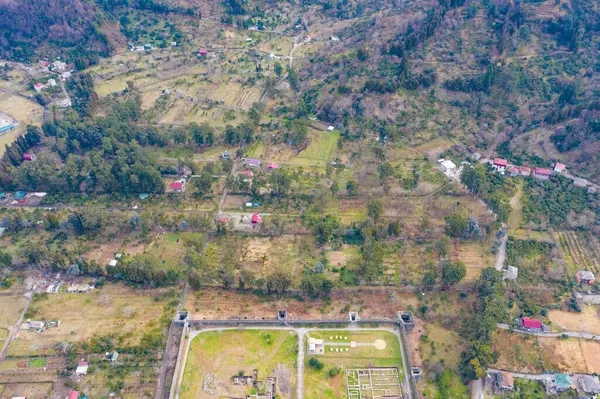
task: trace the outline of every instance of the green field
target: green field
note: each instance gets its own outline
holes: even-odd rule
[[[325,167],[328,162],[332,160],[335,153],[337,141],[339,140],[340,136],[339,131],[335,131],[331,132],[319,132],[311,134],[311,142],[308,147],[290,160],[290,163],[298,165]]]
[[[346,378],[345,371],[349,369],[375,367],[397,367],[400,381],[404,381],[404,373],[400,343],[394,334],[383,331],[311,331],[308,336],[325,340],[325,353],[321,355],[312,355],[306,354],[304,365],[304,380],[305,384],[304,395],[305,399],[340,398],[347,398],[346,391]],[[339,352],[334,351],[337,346],[327,346],[328,342],[348,344],[352,341],[365,344],[373,343],[378,340],[385,342],[385,349],[379,349],[373,346],[360,346]],[[322,370],[318,370],[310,365],[310,361],[313,356],[323,364]],[[335,367],[341,368],[341,372],[334,376],[330,376],[330,370]],[[330,348],[335,349],[330,352]]]
[[[191,341],[183,378],[180,398],[193,398],[214,397],[203,391],[203,384],[213,389],[217,398],[224,397],[244,397],[252,392],[252,386],[232,385],[231,377],[241,375],[252,375],[254,369],[258,371],[257,380],[264,381],[268,377],[273,376],[277,378],[277,392],[280,397],[295,397],[296,373],[297,336],[294,332],[278,330],[247,330],[241,331],[228,330],[205,332],[201,333]]]

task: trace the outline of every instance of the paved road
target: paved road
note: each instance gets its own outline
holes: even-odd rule
[[[556,338],[561,336],[566,335],[573,338],[578,338],[594,340],[600,341],[600,335],[596,335],[587,333],[579,332],[563,332],[559,333],[541,332],[533,332],[515,329],[513,329],[512,332],[523,334],[536,336],[541,337]],[[510,325],[502,323],[498,323],[497,327],[501,329],[508,330],[510,329]]]
[[[251,329],[287,330],[297,332],[299,339],[298,344],[299,346],[297,364],[297,399],[303,399],[304,382],[303,379],[304,355],[304,336],[311,331],[321,331],[324,329],[316,328],[307,328],[285,327],[270,326],[262,328],[258,326],[241,327],[232,327],[210,328],[192,331],[188,334],[190,342],[198,335],[204,332],[212,331]],[[400,346],[402,357],[409,356],[408,349],[404,347],[402,337],[397,329],[383,327],[363,328],[354,326],[343,328],[325,328],[329,331],[339,331],[374,330],[385,331],[394,334],[397,338]],[[406,391],[408,399],[413,399],[413,394],[410,388],[410,382],[411,374],[409,369],[404,373],[405,379],[402,389]],[[178,399],[181,380],[177,384],[175,399]],[[178,361],[183,361],[183,359],[178,359]],[[184,354],[183,358],[187,357]]]
[[[297,331],[298,335],[298,345],[297,368],[297,398],[299,399],[303,398],[304,384],[303,372],[304,368],[304,333],[300,331]]]

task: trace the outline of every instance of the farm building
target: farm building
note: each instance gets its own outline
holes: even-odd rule
[[[595,276],[594,276],[593,272],[580,270],[579,272],[578,270],[576,277],[579,284],[594,284],[595,280]]]
[[[25,153],[27,154],[23,154],[23,160],[28,161],[32,161],[36,159],[36,158],[35,154],[29,154]]]
[[[78,399],[79,395],[79,392],[74,390],[72,390],[69,394],[67,398],[68,399]]]
[[[561,392],[566,391],[570,389],[572,385],[569,376],[566,374],[555,374],[555,387],[556,391]]]
[[[566,166],[564,164],[560,163],[557,162],[554,166],[554,173],[559,174],[565,171],[566,170]]]
[[[256,159],[246,159],[246,165],[248,165],[250,167],[259,167],[261,163],[260,160]]]
[[[552,173],[551,169],[545,168],[536,167],[535,169],[534,167],[533,177],[534,177],[540,180],[548,180]]]
[[[600,381],[598,376],[593,376],[583,375],[579,377],[579,382],[582,390],[587,393],[594,393],[592,394],[600,393]]]
[[[495,158],[492,163],[492,165],[496,171],[503,172],[506,170],[508,164],[506,160],[501,158]]]
[[[273,162],[269,162],[268,165],[268,169],[279,169],[279,165],[277,163]]]
[[[519,319],[518,320],[518,324],[519,328],[523,329],[528,331],[539,332],[543,331],[545,327],[540,320],[534,319],[532,319],[528,317],[523,317]]]
[[[82,361],[78,363],[77,366],[75,373],[78,375],[86,375],[88,370],[89,366],[88,362],[87,362]]]
[[[512,374],[504,372],[499,372],[497,375],[496,384],[499,390],[513,390],[514,388],[514,379],[512,375]]]
[[[262,217],[258,214],[253,214],[251,218],[251,223],[254,224],[258,224],[262,223]]]

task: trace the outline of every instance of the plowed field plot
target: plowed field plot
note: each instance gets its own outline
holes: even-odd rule
[[[210,93],[210,99],[214,101],[221,102],[226,106],[241,110],[246,111],[252,106],[252,104],[260,100],[261,92],[260,88],[255,86],[246,86],[234,82],[224,83]]]
[[[598,244],[595,238],[586,233],[569,231],[567,232],[555,232],[555,239],[560,243],[560,247],[569,266],[569,271],[574,274],[579,270],[587,270],[592,271],[597,274],[600,273],[600,266],[598,253],[596,247]]]
[[[67,342],[76,343],[86,341],[95,335],[100,336],[112,333],[123,337],[123,345],[137,345],[145,334],[151,331],[158,322],[168,299],[158,297],[161,293],[165,294],[166,290],[134,290],[119,284],[106,284],[105,286],[88,293],[44,295],[33,301],[29,309],[31,320],[61,320],[59,327],[51,327],[42,333],[31,331],[20,331],[17,338],[10,344],[7,355],[12,356],[37,356],[56,353],[55,344]]]

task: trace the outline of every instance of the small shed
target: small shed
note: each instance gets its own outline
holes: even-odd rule
[[[26,196],[27,192],[23,191],[16,191],[13,196],[14,200],[18,201],[20,200],[24,200]]]
[[[118,261],[117,259],[111,259],[109,262],[109,266],[115,267],[117,265]]]
[[[118,359],[119,354],[116,350],[111,353],[109,358],[110,362],[116,362]]]
[[[79,392],[74,390],[72,390],[69,394],[67,398],[68,399],[78,399],[79,395]]]
[[[268,165],[268,169],[279,169],[279,165],[277,163],[273,162],[269,162]]]
[[[32,161],[36,159],[36,158],[35,154],[31,153],[32,154],[26,153],[24,154],[23,155],[23,160],[28,161]]]
[[[334,126],[330,126],[332,125],[328,126],[327,130],[331,132],[332,131],[335,129]]]
[[[252,215],[251,222],[253,224],[258,224],[262,223],[262,217],[258,214],[256,213]]]
[[[199,49],[198,53],[200,57],[206,56],[208,55],[208,51],[204,49]]]

